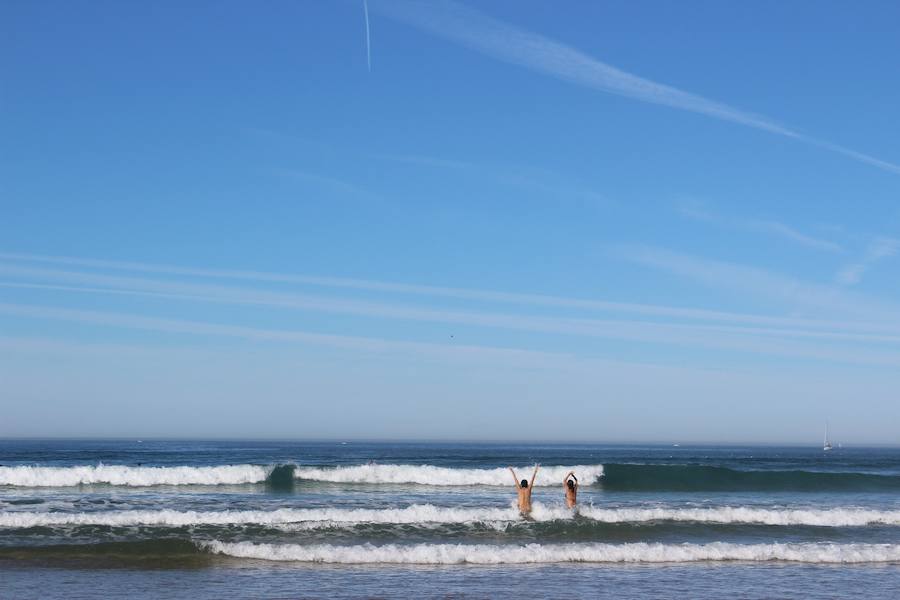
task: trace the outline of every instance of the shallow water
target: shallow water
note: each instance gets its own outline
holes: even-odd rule
[[[134,600],[157,598],[338,598],[371,597],[499,598],[515,594],[543,598],[720,598],[725,594],[737,598],[790,598],[831,599],[839,597],[896,598],[900,587],[900,573],[895,566],[856,566],[852,568],[821,565],[754,564],[642,565],[591,567],[579,565],[558,565],[515,567],[453,566],[435,567],[330,566],[245,564],[192,569],[143,570],[137,569],[77,569],[17,567],[3,570],[4,598],[43,598],[61,596],[69,598],[119,597],[125,589]]]
[[[693,447],[572,445],[131,441],[55,441],[0,441],[0,597],[90,597],[114,595],[125,586],[137,597],[352,597],[369,596],[494,597],[508,593],[511,586],[544,597],[583,595],[627,598],[653,596],[720,597],[724,592],[742,597],[897,597],[900,585],[900,449],[816,449],[761,447]],[[534,490],[535,510],[527,520],[516,514],[509,464],[524,478],[535,461],[543,464]],[[563,506],[562,477],[571,467],[580,476],[579,511],[570,511]]]

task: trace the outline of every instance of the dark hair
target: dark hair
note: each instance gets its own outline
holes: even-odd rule
[[[569,489],[574,489],[574,481],[571,479],[570,479],[566,482]]]
[[[520,485],[523,489],[528,487],[528,481],[525,479],[522,480]]]

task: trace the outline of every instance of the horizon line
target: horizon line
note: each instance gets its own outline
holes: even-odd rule
[[[539,440],[531,439],[526,440],[513,438],[508,439],[488,437],[482,438],[458,438],[452,437],[442,438],[388,437],[359,438],[353,437],[285,437],[277,436],[269,437],[249,436],[245,437],[195,436],[85,436],[73,435],[71,436],[0,436],[0,442],[17,441],[133,441],[134,443],[176,441],[267,442],[284,442],[326,444],[362,443],[383,444],[395,443],[418,444],[475,444],[535,446],[546,445],[560,445],[606,446],[623,445],[630,446],[643,445],[658,446],[667,448],[712,446],[725,447],[777,447],[816,448],[821,447],[821,443],[758,441],[679,441],[639,440],[605,441],[578,439],[574,440],[544,439]],[[900,442],[839,442],[844,448],[848,444],[854,448],[885,447],[900,448]]]

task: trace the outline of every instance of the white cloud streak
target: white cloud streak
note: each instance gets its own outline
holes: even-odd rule
[[[0,274],[69,283],[78,286],[90,285],[107,287],[80,287],[0,282],[1,286],[41,287],[66,291],[136,295],[325,312],[369,317],[421,321],[573,335],[607,337],[655,341],[689,341],[692,333],[703,332],[896,343],[900,342],[900,329],[885,329],[884,323],[878,326],[879,335],[855,331],[850,333],[796,328],[694,324],[564,317],[542,317],[532,315],[436,309],[405,304],[365,301],[310,294],[277,292],[228,286],[175,282],[141,278],[49,269],[24,268],[0,263]],[[653,337],[653,333],[669,332],[672,338]]]
[[[151,317],[122,313],[4,303],[0,303],[0,313],[24,318],[45,319],[92,324],[101,326],[178,334],[234,338],[268,342],[297,343],[379,354],[401,354],[405,356],[483,361],[497,361],[507,364],[532,368],[574,369],[597,363],[617,364],[617,361],[587,360],[571,354],[479,345],[447,344],[393,340],[382,338],[327,334],[293,330],[282,330],[199,322],[188,320]]]
[[[886,237],[878,237],[870,243],[863,258],[858,262],[846,265],[840,269],[835,278],[838,283],[847,286],[854,285],[860,282],[864,274],[878,262],[884,259],[895,256],[900,250],[900,240]]]
[[[490,312],[453,310],[297,293],[288,293],[215,285],[156,280],[146,278],[22,267],[0,263],[0,273],[8,276],[30,278],[55,283],[1,282],[3,287],[23,287],[70,292],[152,296],[163,298],[344,314],[371,318],[408,320],[454,325],[495,328],[557,335],[598,338],[689,347],[722,349],[760,355],[797,357],[857,364],[900,364],[900,355],[893,350],[859,351],[839,347],[848,343],[900,344],[900,327],[893,330],[880,325],[878,333],[832,331],[777,327],[766,327],[541,316]],[[279,339],[273,334],[266,334],[267,338]],[[798,340],[817,340],[813,344]],[[821,345],[830,341],[831,347]],[[194,333],[205,333],[195,328]]]
[[[344,278],[229,269],[213,269],[63,256],[54,256],[0,252],[0,259],[9,261],[32,262],[120,271],[279,284],[293,284],[341,289],[349,289],[384,293],[447,298],[518,305],[632,314],[693,320],[744,323],[777,326],[884,331],[884,323],[849,323],[740,313],[693,308],[564,297],[549,295],[498,291]]]
[[[340,179],[320,175],[302,170],[277,168],[271,170],[275,173],[282,176],[307,182],[322,188],[330,190],[341,194],[362,197],[369,197],[373,195],[365,189],[354,184]]]
[[[775,236],[812,249],[835,253],[840,253],[844,251],[843,247],[836,243],[805,234],[786,224],[776,221],[769,220],[727,217],[711,212],[694,204],[686,204],[679,207],[679,213],[694,220],[716,224],[722,226]]]
[[[115,327],[179,334],[232,337],[253,340],[300,343],[379,353],[399,351],[411,354],[425,354],[437,358],[473,356],[486,360],[514,358],[532,365],[543,359],[554,357],[553,368],[560,368],[567,359],[574,365],[597,360],[573,354],[556,353],[514,348],[503,348],[474,345],[458,345],[405,341],[289,330],[275,330],[233,325],[227,325],[99,311],[0,303],[0,314],[31,318],[69,321]],[[622,329],[605,333],[601,331],[601,336],[634,341],[669,343],[732,350],[761,355],[811,359],[837,363],[896,367],[900,366],[900,353],[893,351],[852,350],[794,342],[789,340],[763,341],[736,336],[704,337],[688,330],[676,330],[674,336],[664,328],[660,331],[638,328],[634,330]]]
[[[371,156],[377,159],[420,166],[443,169],[464,170],[472,170],[478,167],[473,163],[430,156],[420,155],[380,154],[375,154]]]
[[[880,320],[883,328],[896,328],[900,322],[900,307],[893,303],[880,301],[867,296],[831,286],[807,282],[760,268],[692,256],[650,246],[619,246],[616,253],[627,260],[690,279],[713,288],[736,291],[751,297],[764,298],[785,303],[795,312],[813,314],[820,318],[824,315],[836,319],[857,319],[871,323]]]
[[[842,252],[843,248],[839,244],[829,241],[816,238],[800,232],[793,228],[780,222],[763,220],[746,220],[746,225],[749,229],[765,233],[769,233],[810,248],[820,250],[831,252]]]
[[[368,4],[367,0],[363,0],[363,4],[365,23],[367,66],[369,73],[372,69],[371,60],[371,51],[370,28]]]
[[[425,3],[406,0],[379,0],[373,3],[373,10],[501,61],[527,68],[577,85],[650,103],[667,106],[738,124],[801,141],[848,157],[893,173],[900,174],[900,166],[826,141],[807,136],[761,115],[754,114],[683,90],[634,75],[593,58],[584,53],[559,42],[500,21],[468,7],[447,0],[431,3]]]
[[[429,156],[379,154],[372,157],[396,163],[452,170],[462,173],[480,175],[501,185],[526,190],[530,193],[539,192],[555,198],[575,198],[594,203],[609,204],[609,199],[596,191],[590,186],[573,180],[572,176],[564,176],[552,171],[531,166],[514,166],[493,164],[489,168],[484,165]]]

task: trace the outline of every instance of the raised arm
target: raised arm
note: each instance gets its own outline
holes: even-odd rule
[[[536,476],[540,467],[540,464],[537,464],[534,469],[532,477],[530,483],[529,487],[533,489]]]
[[[515,485],[518,489],[519,485],[519,481],[515,473],[514,469],[510,466],[511,467],[508,467],[510,472],[512,473],[512,476],[514,480]]]
[[[569,478],[570,476],[574,477],[574,471],[569,471],[565,476],[563,482],[564,486],[566,486]],[[577,483],[577,478],[576,481]]]

